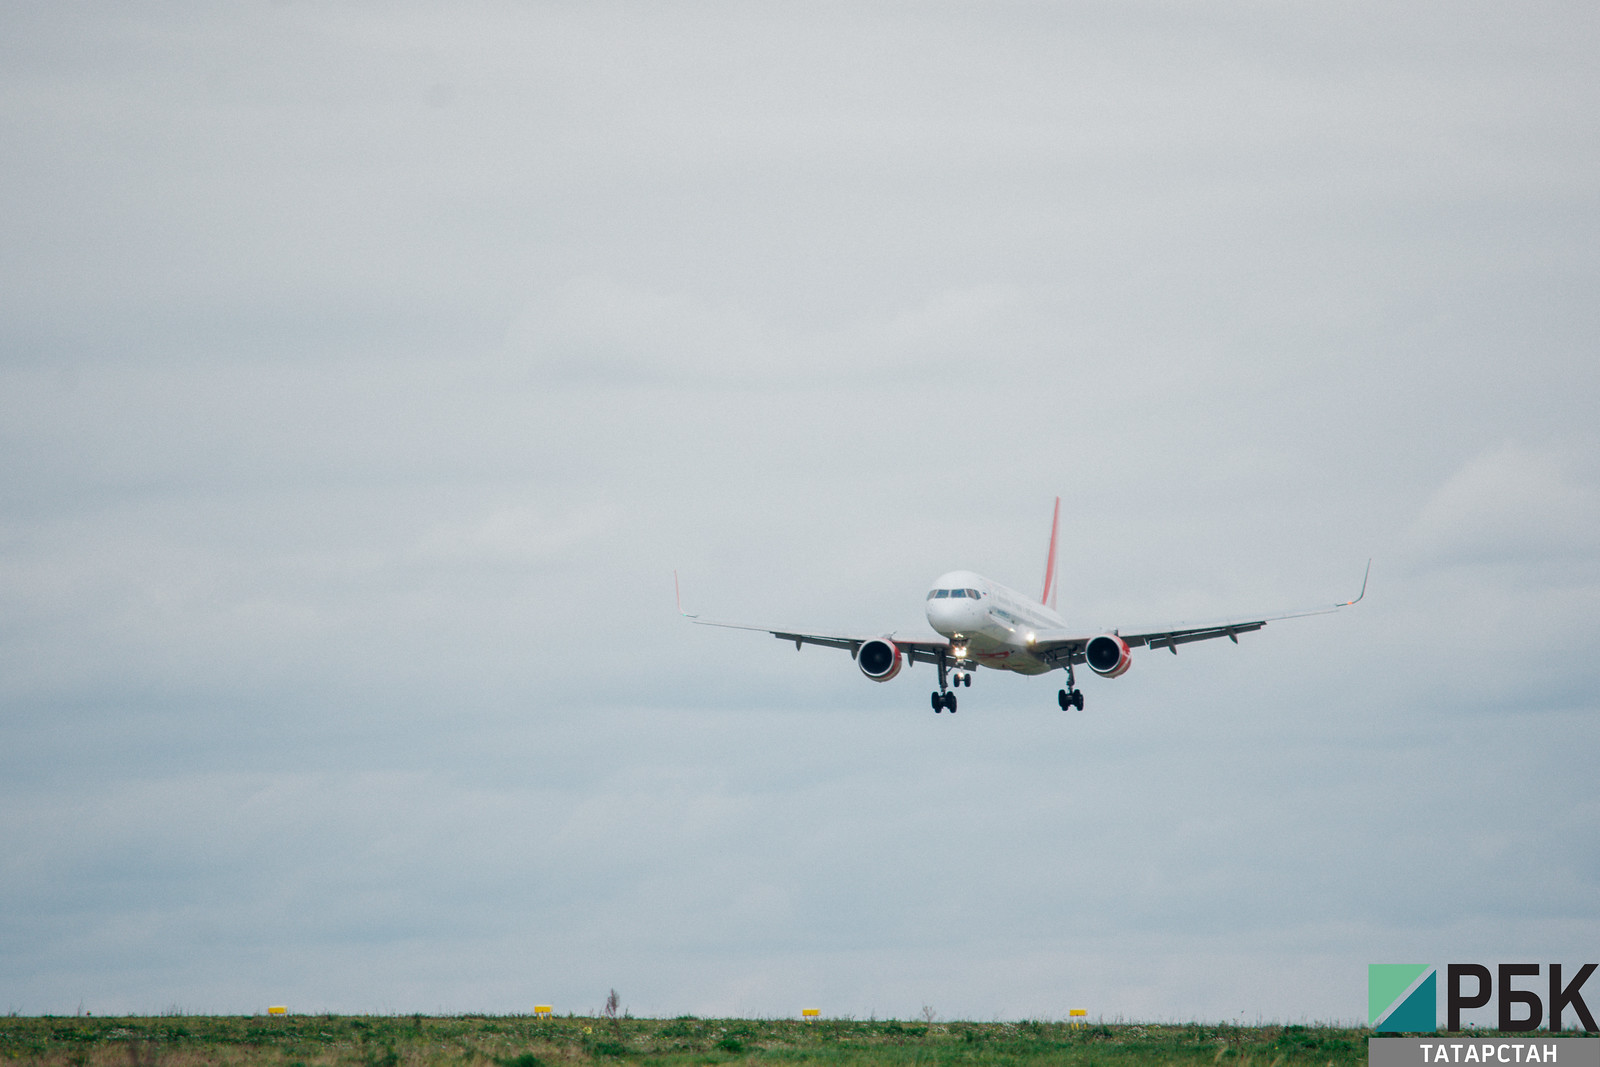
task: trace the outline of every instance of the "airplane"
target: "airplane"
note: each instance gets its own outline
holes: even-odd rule
[[[1131,633],[1114,630],[1096,634],[1071,630],[1056,610],[1060,497],[1056,497],[1043,590],[1038,601],[972,571],[954,570],[938,577],[924,598],[927,623],[939,636],[891,632],[879,635],[801,632],[706,619],[684,611],[675,571],[674,578],[680,615],[697,624],[763,632],[794,643],[797,651],[807,644],[848,650],[865,677],[880,683],[895,678],[907,664],[929,663],[937,666],[939,689],[929,696],[933,712],[957,711],[956,687],[971,687],[974,669],[984,667],[1032,676],[1064,669],[1066,686],[1058,692],[1059,708],[1084,710],[1084,695],[1075,685],[1074,667],[1086,664],[1094,674],[1106,678],[1119,678],[1132,667],[1132,648],[1167,649],[1176,656],[1178,644],[1226,637],[1237,645],[1239,634],[1256,631],[1273,621],[1336,612],[1365,598],[1370,559],[1357,597],[1334,605],[1199,625],[1183,625]]]

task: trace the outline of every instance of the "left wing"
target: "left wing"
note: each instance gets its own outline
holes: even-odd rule
[[[1259,630],[1271,621],[1333,613],[1359,602],[1364,597],[1371,565],[1369,559],[1360,592],[1356,598],[1329,606],[1305,609],[1258,617],[1199,624],[1191,624],[1131,633],[1111,632],[1130,647],[1166,648],[1175,655],[1180,644],[1225,637],[1237,644],[1239,634]],[[1054,666],[1078,665],[1085,662],[1087,644],[1099,634],[1082,635],[1059,631],[1041,631],[1036,633],[1031,648],[1035,657]]]
[[[1167,648],[1176,654],[1176,645],[1197,641],[1226,637],[1237,643],[1237,634],[1260,630],[1269,621],[1303,615],[1328,613],[1335,609],[1323,609],[1318,611],[1276,616],[1269,619],[1241,620],[1183,628],[1166,629],[1154,632],[1128,634],[1111,631],[1130,647]],[[1037,633],[1030,650],[1036,658],[1054,666],[1076,665],[1086,662],[1085,648],[1098,634],[1071,634],[1060,631],[1044,631]]]

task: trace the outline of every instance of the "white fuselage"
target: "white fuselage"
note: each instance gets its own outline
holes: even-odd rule
[[[1053,667],[1037,659],[1030,651],[1033,632],[1062,629],[1066,624],[1054,611],[1029,597],[971,571],[953,571],[940,576],[929,591],[926,606],[927,621],[934,630],[952,641],[956,657],[979,665],[1031,675],[1048,672]]]

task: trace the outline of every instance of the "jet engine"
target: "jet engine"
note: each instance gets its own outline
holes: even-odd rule
[[[1129,646],[1118,636],[1114,634],[1099,635],[1088,642],[1085,653],[1088,665],[1096,673],[1104,677],[1113,678],[1121,676],[1131,667],[1131,654]]]
[[[883,639],[872,639],[862,644],[857,653],[857,662],[863,674],[875,681],[882,682],[894,678],[903,666],[902,654],[898,646],[891,641]]]

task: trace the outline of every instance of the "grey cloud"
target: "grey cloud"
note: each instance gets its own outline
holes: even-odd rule
[[[1423,558],[1443,562],[1516,562],[1525,566],[1551,557],[1584,570],[1592,560],[1592,532],[1600,523],[1600,496],[1593,485],[1576,482],[1561,451],[1531,449],[1508,442],[1475,457],[1452,476],[1424,504],[1409,535]]]

